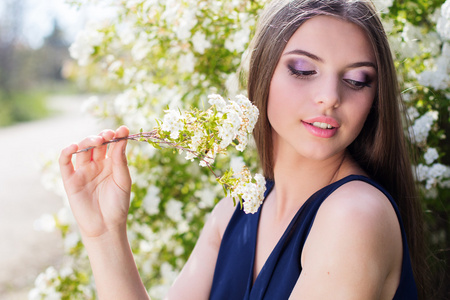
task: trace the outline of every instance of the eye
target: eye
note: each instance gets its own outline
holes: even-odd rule
[[[371,87],[371,80],[363,81],[358,81],[351,79],[344,79],[345,82],[353,89],[358,90],[362,89],[366,87]]]
[[[299,70],[295,68],[292,66],[288,65],[288,69],[290,74],[295,77],[298,78],[303,78],[313,75],[317,74],[316,73],[316,71],[312,70]]]

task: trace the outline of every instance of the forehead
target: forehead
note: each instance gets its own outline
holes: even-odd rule
[[[375,57],[373,47],[365,31],[359,26],[354,23],[332,16],[316,16],[303,23],[295,32],[288,42],[283,52],[284,53],[299,49],[312,53],[325,60],[329,59],[347,61],[369,61],[375,63]]]

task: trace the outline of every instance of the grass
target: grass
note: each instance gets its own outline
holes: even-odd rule
[[[42,91],[18,91],[8,94],[4,93],[0,94],[0,127],[8,126],[17,123],[30,121],[47,117],[50,112],[46,105],[47,93]]]
[[[67,94],[79,92],[74,84],[67,82],[44,82],[38,86],[32,89],[20,91],[14,91],[8,94],[0,90],[0,127],[4,127],[19,123],[42,119],[47,117],[54,113],[47,105],[47,100],[50,95]]]

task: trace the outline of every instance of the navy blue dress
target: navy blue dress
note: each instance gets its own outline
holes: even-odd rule
[[[210,300],[231,300],[288,299],[297,281],[302,270],[301,257],[303,247],[310,230],[319,207],[328,196],[338,188],[349,181],[358,180],[366,182],[377,188],[385,194],[392,204],[398,217],[402,233],[403,249],[403,258],[400,282],[393,300],[407,299],[412,300],[417,299],[417,290],[413,275],[405,233],[398,209],[392,198],[382,187],[372,180],[366,177],[358,175],[350,175],[321,189],[309,198],[298,211],[268,258],[253,285],[253,274],[258,224],[261,210],[254,214],[245,214],[238,205],[224,233],[221,244],[216,265],[210,296]],[[274,182],[268,182],[265,198],[274,186]]]

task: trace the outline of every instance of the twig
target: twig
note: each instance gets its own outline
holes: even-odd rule
[[[103,146],[108,144],[117,142],[125,140],[133,140],[138,141],[143,138],[146,140],[151,139],[158,139],[157,135],[156,130],[152,130],[154,131],[140,133],[131,135],[124,137],[116,138],[105,142],[100,145],[96,146],[93,146],[79,150],[72,154],[76,154],[89,151],[89,150]]]

